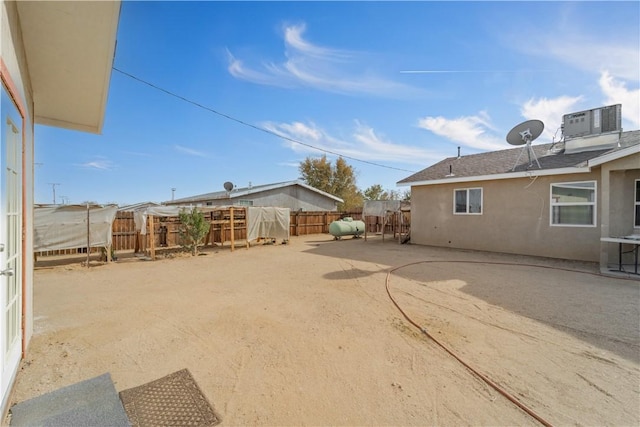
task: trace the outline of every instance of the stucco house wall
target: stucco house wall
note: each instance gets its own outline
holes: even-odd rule
[[[607,205],[608,209],[603,209],[603,214],[600,221],[602,236],[624,236],[634,234],[640,234],[640,227],[634,227],[634,220],[635,180],[640,180],[640,153],[603,164],[601,168],[601,179],[604,189],[608,187],[610,191],[603,191],[601,195],[603,207]],[[600,265],[606,265],[618,259],[618,245],[604,243],[601,248],[600,255]],[[628,258],[633,254],[627,254]],[[629,258],[627,262],[631,262]]]
[[[600,170],[595,170],[589,173],[510,179],[418,186],[413,186],[411,204],[412,216],[411,243],[436,246],[589,261],[599,261],[600,231],[599,222],[601,211]],[[550,226],[550,200],[551,184],[577,181],[596,181],[597,191],[596,214],[596,226],[590,227]],[[483,188],[483,211],[481,215],[454,214],[454,189]]]

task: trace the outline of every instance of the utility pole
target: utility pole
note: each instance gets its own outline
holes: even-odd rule
[[[174,196],[176,189],[177,188],[171,188],[172,194],[171,200],[173,201],[174,200]]]
[[[53,203],[55,206],[56,202],[56,194],[55,187],[61,185],[60,183],[47,183],[52,186],[53,194]]]

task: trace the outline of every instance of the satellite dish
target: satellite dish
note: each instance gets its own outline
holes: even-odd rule
[[[509,144],[517,146],[527,144],[529,144],[540,136],[544,128],[543,122],[539,120],[528,120],[514,127],[507,135],[506,139]]]
[[[231,182],[228,181],[223,184],[225,189],[227,192],[231,192],[233,190],[234,186],[235,185]]]
[[[544,129],[544,123],[539,120],[529,120],[515,126],[507,135],[506,139],[509,144],[516,146],[524,145],[523,149],[520,153],[512,170],[513,172],[515,170],[525,150],[528,152],[529,163],[529,167],[533,167],[533,159],[541,170],[540,164],[530,143],[539,137]]]

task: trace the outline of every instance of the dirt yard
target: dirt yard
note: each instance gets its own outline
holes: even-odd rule
[[[388,279],[391,293],[406,313],[446,347],[552,425],[640,425],[640,282],[598,276],[593,264],[403,245],[379,238],[333,240],[329,234],[292,238],[289,245],[259,245],[231,252],[228,247],[208,250],[204,256],[163,258],[151,263],[131,256],[110,264],[81,267],[79,263],[37,268],[35,276],[35,333],[18,376],[13,402],[18,402],[109,371],[118,391],[137,386],[187,367],[223,419],[222,425],[541,425],[537,421],[479,378],[404,318],[388,297],[385,285],[390,268],[416,263],[394,271]]]

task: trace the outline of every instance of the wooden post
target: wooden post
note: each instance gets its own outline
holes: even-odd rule
[[[245,208],[243,208],[244,219],[245,233],[245,244],[247,251],[250,247],[248,236],[248,225],[247,221],[248,209],[246,206]]]
[[[148,215],[149,231],[149,240],[150,256],[152,260],[156,260],[155,253],[155,245],[154,216],[152,215]]]
[[[363,214],[362,218],[365,225],[365,229],[364,236],[365,241],[367,241],[367,229],[368,231],[367,217]]]
[[[382,240],[384,243],[384,239],[386,227],[386,214],[383,218],[382,227]]]
[[[87,262],[87,267],[89,267],[90,259],[90,252],[91,248],[90,243],[90,207],[88,203],[87,204]]]
[[[235,240],[234,219],[234,208],[230,206],[229,212],[230,210],[230,233],[231,247],[231,251],[233,252],[235,248]]]
[[[136,231],[134,247],[134,253],[138,253],[140,249],[140,232],[138,231]]]

